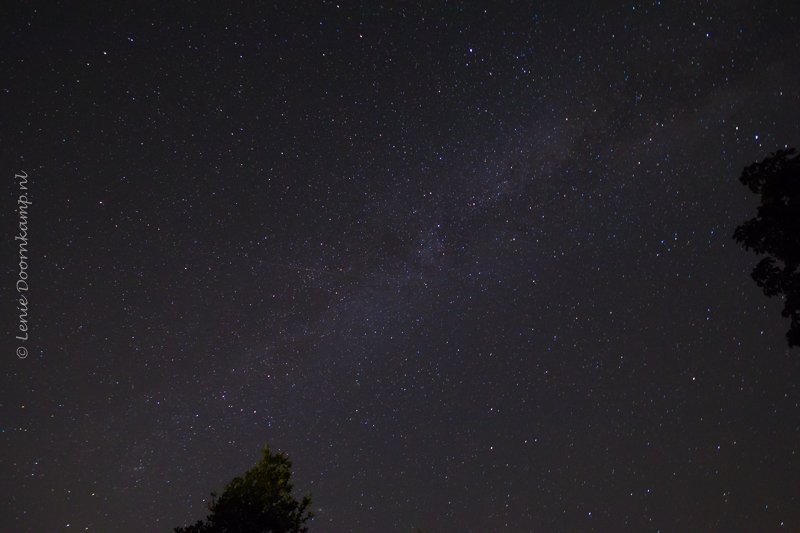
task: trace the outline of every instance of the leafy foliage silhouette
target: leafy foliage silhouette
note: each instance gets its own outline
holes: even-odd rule
[[[299,502],[291,495],[293,487],[290,481],[292,463],[284,453],[272,453],[269,447],[264,447],[262,457],[254,467],[245,472],[243,476],[235,478],[228,483],[220,496],[212,492],[212,500],[209,506],[210,513],[205,520],[186,527],[175,527],[174,533],[304,533],[309,530],[305,525],[313,516],[307,509],[311,502],[310,495],[305,495]]]
[[[739,180],[754,193],[760,195],[761,201],[756,216],[736,228],[733,236],[744,248],[766,256],[756,266],[750,275],[768,297],[783,295],[784,302],[783,316],[790,318],[790,327],[786,335],[789,346],[800,346],[800,157],[794,155],[795,149],[776,151],[762,161],[746,167]]]

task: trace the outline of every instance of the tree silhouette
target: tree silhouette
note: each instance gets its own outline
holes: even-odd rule
[[[306,511],[311,502],[310,496],[306,495],[298,502],[291,494],[293,486],[290,482],[292,463],[284,453],[272,453],[269,447],[264,447],[262,459],[241,477],[236,477],[227,484],[221,495],[212,492],[212,500],[208,507],[210,512],[205,521],[198,521],[194,525],[174,528],[175,533],[305,533],[308,529],[304,524],[312,518],[312,514]]]
[[[760,255],[766,255],[752,271],[752,277],[768,297],[782,295],[784,300],[783,316],[791,318],[790,327],[786,335],[789,347],[800,345],[800,247],[800,157],[794,156],[794,149],[776,151],[762,161],[746,167],[739,180],[754,193],[760,195],[761,201],[756,216],[737,227],[733,238],[747,249],[751,249]]]

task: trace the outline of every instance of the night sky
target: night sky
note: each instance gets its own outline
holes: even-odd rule
[[[800,531],[800,351],[787,349],[780,299],[767,299],[748,275],[758,259],[731,240],[736,226],[754,215],[758,199],[737,181],[743,167],[800,140],[800,3],[657,1],[640,2],[378,3],[129,3],[21,3],[3,8],[0,91],[3,191],[2,381],[0,530],[11,532],[81,531],[134,533],[167,531],[205,517],[208,494],[255,463],[264,444],[290,454],[296,489],[313,495],[311,532],[567,532]],[[29,357],[17,358],[18,184],[18,172],[28,173]]]

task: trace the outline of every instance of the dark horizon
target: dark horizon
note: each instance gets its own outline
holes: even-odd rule
[[[732,240],[735,227],[754,215],[759,200],[737,181],[744,167],[780,149],[800,145],[800,4],[736,2],[587,2],[389,4],[320,2],[291,5],[115,5],[17,4],[3,17],[2,138],[5,156],[2,427],[3,505],[0,531],[164,532],[204,517],[209,493],[253,465],[265,443],[292,457],[295,491],[313,494],[311,532],[666,531],[800,531],[799,350],[787,348],[780,299],[767,299],[749,277],[757,258]],[[24,251],[26,292],[17,288]],[[26,241],[15,239],[25,216]]]

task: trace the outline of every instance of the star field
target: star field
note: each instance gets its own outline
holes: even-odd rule
[[[2,405],[3,531],[167,531],[205,516],[207,496],[253,464],[265,442],[291,455],[296,491],[313,493],[311,532],[648,531],[800,531],[800,404],[798,351],[786,349],[779,301],[766,299],[748,276],[755,259],[732,242],[733,229],[755,211],[755,200],[736,180],[744,166],[800,139],[800,7],[791,2],[656,2],[360,3],[67,5],[60,3],[15,5],[3,19],[0,95],[5,169]],[[15,357],[16,190],[13,173],[27,171],[30,189],[30,357]]]

